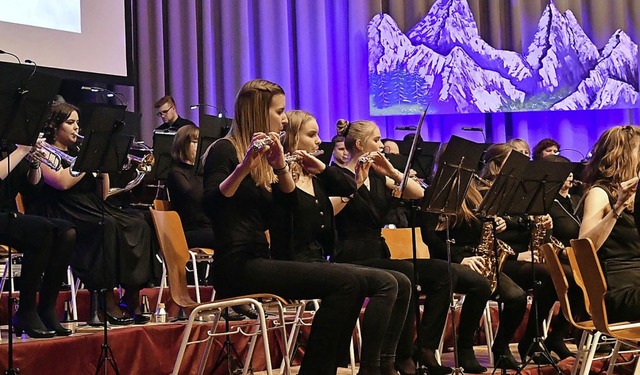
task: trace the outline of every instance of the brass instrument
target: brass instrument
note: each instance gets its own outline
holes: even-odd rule
[[[139,163],[135,170],[136,174],[135,178],[128,182],[124,187],[116,188],[110,188],[107,197],[124,192],[129,191],[139,185],[143,180],[146,174],[150,172],[155,162],[155,158],[153,153],[149,153],[141,157],[129,154],[127,155],[129,163],[122,169],[131,169],[131,161]]]
[[[76,157],[71,156],[66,153],[65,152],[46,142],[42,142],[39,149],[37,148],[28,155],[28,160],[33,161],[39,161],[56,171],[63,170],[62,161],[66,161],[69,165],[69,169],[72,176],[77,177],[82,173],[72,170]]]
[[[509,255],[515,255],[514,250],[507,244],[503,241],[495,238],[494,228],[492,222],[483,222],[480,242],[476,249],[476,255],[482,257],[483,269],[482,275],[488,279],[490,283],[492,293],[494,293],[497,287],[497,273],[501,271],[505,261]],[[494,248],[496,243],[498,247],[498,258],[496,264],[496,252]]]
[[[560,252],[566,248],[563,243],[552,235],[547,235],[547,231],[542,222],[545,215],[537,215],[533,217],[533,227],[531,231],[531,240],[527,251],[531,251],[533,248],[533,261],[537,263],[544,263],[545,261],[544,257],[540,250],[540,246],[546,242],[551,242],[556,248]]]

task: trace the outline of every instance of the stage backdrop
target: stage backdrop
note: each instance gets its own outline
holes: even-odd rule
[[[221,107],[232,117],[235,94],[245,81],[255,78],[269,79],[282,85],[287,94],[287,108],[310,110],[318,119],[323,140],[329,140],[335,133],[336,119],[371,119],[378,123],[384,137],[400,139],[408,132],[395,130],[396,126],[416,125],[419,116],[370,116],[367,38],[367,26],[376,14],[384,13],[390,15],[403,33],[407,33],[424,18],[435,3],[441,8],[460,7],[460,0],[190,0],[137,1],[135,3],[138,80],[132,100],[143,114],[143,138],[150,141],[152,128],[159,124],[152,103],[166,93],[175,96],[180,115],[198,121],[198,113],[189,109],[189,104],[206,103]],[[488,142],[498,142],[513,137],[521,137],[533,144],[548,135],[560,141],[562,148],[579,150],[562,153],[574,160],[581,159],[580,153],[585,154],[602,131],[612,125],[640,123],[638,109],[612,109],[595,111],[525,112],[486,114],[452,114],[428,116],[422,135],[425,140],[446,141],[452,134],[483,142],[482,132],[464,132],[461,127],[477,127],[483,129]],[[467,0],[480,36],[491,47],[502,50],[527,51],[549,1],[545,0]],[[621,29],[635,42],[640,41],[640,2],[633,0],[590,1],[586,0],[554,0],[554,5],[562,14],[569,9],[584,31],[598,48],[605,46],[616,30]]]

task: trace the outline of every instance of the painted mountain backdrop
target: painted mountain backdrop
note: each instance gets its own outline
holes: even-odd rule
[[[561,13],[551,0],[542,14],[533,40],[524,54],[512,51],[495,49],[483,40],[479,33],[467,0],[437,0],[426,16],[405,35],[388,14],[377,14],[368,25],[368,63],[371,115],[417,114],[429,106],[429,113],[461,113],[624,108],[637,106],[639,99],[638,64],[638,47],[623,30],[617,30],[600,51],[585,33],[570,10]]]

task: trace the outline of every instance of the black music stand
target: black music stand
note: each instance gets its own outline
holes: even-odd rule
[[[425,198],[423,210],[444,216],[446,224],[446,241],[448,270],[450,281],[450,309],[452,321],[454,356],[454,365],[453,374],[462,374],[464,370],[459,367],[458,360],[457,338],[456,327],[454,316],[455,308],[453,301],[454,292],[452,279],[451,242],[449,228],[449,216],[459,213],[483,151],[483,145],[455,136],[453,136],[440,159],[438,170],[429,193]]]
[[[433,169],[435,160],[441,145],[441,142],[427,142],[421,141],[418,137],[418,143],[415,152],[414,160],[412,164],[412,167],[416,172],[417,177],[424,179],[429,179],[433,174]],[[408,157],[409,148],[412,143],[408,141],[400,141],[398,144],[400,150],[400,154],[394,154],[386,155],[393,164],[399,162],[393,159],[402,159]]]
[[[10,165],[10,154],[14,144],[29,145],[35,144],[53,97],[58,91],[60,84],[60,79],[49,75],[37,73],[35,82],[38,84],[28,84],[35,72],[31,67],[27,68],[13,64],[0,64],[0,113],[0,151],[7,151],[7,161]],[[13,367],[13,312],[16,299],[10,294],[13,288],[12,265],[12,246],[8,245],[8,252],[9,260],[7,270],[9,276],[8,319],[8,367],[4,374],[18,374],[20,369]],[[12,225],[10,219],[16,217],[17,212],[10,212],[8,226]],[[7,193],[11,196],[11,190]]]
[[[213,142],[220,138],[224,137],[228,132],[232,123],[232,119],[228,118],[220,118],[220,117],[203,114],[200,122],[198,143],[194,168],[197,175],[202,175],[203,173],[204,160],[202,160],[202,156]]]
[[[489,214],[502,215],[546,215],[556,195],[564,183],[567,177],[574,167],[571,163],[557,163],[541,160],[539,161],[527,162],[527,165],[519,170],[512,169],[501,171],[498,177],[506,181],[504,186],[496,186],[496,192],[492,192],[493,186],[486,195],[492,199],[491,210],[486,210]],[[537,323],[539,314],[536,297],[538,284],[535,277],[534,261],[531,261],[531,273],[533,280],[533,317],[536,321],[536,336],[527,351],[519,372],[527,366],[529,362],[533,360],[533,352],[540,352],[560,374],[560,371],[545,345],[540,333],[540,328]],[[507,159],[520,153],[512,151]],[[533,260],[534,246],[529,246]]]
[[[120,137],[115,133],[122,125],[124,109],[117,110],[107,107],[102,107],[101,115],[92,117],[91,123],[87,127],[88,131],[85,135],[83,145],[72,169],[76,171],[90,173],[106,173],[119,171],[126,162],[129,149],[133,140],[133,136],[124,136]],[[100,370],[104,365],[104,373],[108,374],[108,364],[119,375],[119,371],[108,342],[108,323],[105,315],[103,326],[103,342],[95,374],[99,374]],[[105,287],[101,291],[103,302],[106,310],[106,294],[110,291]],[[103,207],[101,224],[104,225],[105,219],[105,213]],[[106,252],[102,255],[106,257]]]

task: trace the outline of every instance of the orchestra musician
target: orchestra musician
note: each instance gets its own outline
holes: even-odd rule
[[[531,150],[529,145],[524,139],[518,138],[514,138],[507,141],[507,144],[517,151],[521,153],[530,158],[531,158]]]
[[[285,92],[279,85],[265,80],[257,79],[245,83],[238,93],[235,105],[235,118],[229,133],[214,143],[208,150],[204,170],[204,189],[203,202],[206,214],[211,218],[215,239],[215,250],[213,269],[217,292],[225,297],[255,293],[273,293],[289,299],[323,299],[319,309],[315,314],[299,374],[336,374],[340,355],[349,349],[345,338],[351,335],[357,318],[349,313],[362,306],[364,295],[356,276],[325,264],[271,259],[265,230],[270,229],[274,204],[290,205],[295,201],[295,184],[285,158],[279,135],[287,121],[285,113]],[[310,173],[319,174],[319,169],[309,169]]]
[[[410,261],[390,259],[389,250],[380,232],[384,224],[383,219],[392,204],[392,193],[403,178],[403,174],[392,166],[381,152],[383,146],[380,140],[380,130],[375,123],[368,121],[349,122],[340,119],[337,124],[338,134],[345,136],[345,144],[350,157],[347,167],[342,169],[348,175],[355,179],[356,167],[360,162],[370,166],[367,178],[351,198],[339,197],[331,197],[336,215],[336,227],[338,235],[333,261],[341,263],[351,263],[391,270],[400,271],[413,281],[413,266]],[[417,259],[418,282],[428,301],[420,325],[420,341],[418,345],[420,362],[428,367],[430,374],[447,374],[452,372],[451,368],[439,364],[435,356],[445,324],[449,302],[449,280],[446,262],[432,259]],[[413,346],[414,304],[416,298],[412,298],[396,354],[401,374],[414,374],[415,368],[412,359]],[[415,180],[409,179],[403,198],[408,199],[420,199],[424,193],[422,188]]]
[[[537,283],[534,297],[537,302],[538,312],[536,321],[534,311],[530,312],[524,335],[518,345],[518,350],[523,363],[528,359],[524,357],[529,354],[535,363],[545,363],[549,361],[537,350],[527,354],[544,320],[555,303],[557,298],[551,277],[545,265],[538,259],[534,259],[529,248],[533,233],[537,229],[551,230],[554,223],[548,214],[540,217],[540,224],[533,224],[531,218],[527,216],[503,216],[506,226],[505,230],[497,234],[497,237],[509,245],[517,255],[511,255],[504,261],[503,272],[525,291],[534,288],[534,279]],[[516,150],[510,144],[499,143],[491,146],[486,150],[484,158],[485,165],[479,176],[490,184],[495,180],[504,161],[512,150]],[[550,332],[544,342],[547,349],[554,352],[562,359],[575,355],[566,346],[563,340],[566,330],[560,329],[564,322],[560,323],[564,318],[564,314],[558,314],[552,323]],[[485,186],[481,189],[486,190],[490,186]],[[533,262],[533,273],[531,263]]]
[[[634,321],[640,319],[640,286],[638,282],[640,274],[640,236],[636,228],[638,213],[636,195],[640,165],[640,127],[633,125],[613,127],[602,133],[592,149],[592,157],[585,168],[583,176],[586,187],[583,218],[580,228],[580,238],[590,238],[594,243],[608,287],[605,302],[609,319],[614,322],[625,321]]]
[[[149,317],[141,315],[139,295],[139,291],[149,281],[151,264],[151,229],[143,218],[127,213],[105,201],[109,188],[109,179],[108,174],[81,173],[77,175],[73,174],[67,160],[61,160],[62,168],[55,170],[45,164],[41,167],[45,184],[40,194],[29,198],[28,211],[47,217],[64,219],[73,223],[76,227],[77,233],[76,250],[71,262],[73,269],[90,291],[94,291],[91,301],[96,302],[95,290],[106,289],[106,305],[100,309],[110,323],[122,325],[134,323],[143,324],[149,321]],[[74,153],[79,131],[79,109],[69,103],[54,103],[51,107],[45,130],[46,141],[59,153]],[[127,291],[119,303],[111,290],[120,285]],[[97,310],[96,303],[92,303],[92,310]]]
[[[76,234],[73,224],[68,221],[31,215],[15,214],[17,210],[15,198],[16,193],[28,190],[30,185],[37,185],[42,177],[40,163],[36,158],[27,162],[22,161],[32,151],[30,146],[18,145],[9,155],[0,161],[0,189],[2,196],[0,212],[0,243],[10,246],[23,254],[21,268],[19,306],[13,318],[14,331],[18,336],[24,331],[30,338],[42,338],[71,335],[72,331],[61,326],[55,310],[58,294],[66,273],[67,268],[74,249]],[[40,283],[39,300],[36,305],[36,295]]]
[[[345,147],[344,143],[344,139],[341,135],[337,135],[332,138],[333,147],[332,151],[331,164],[333,165],[344,166],[348,160],[349,156],[348,152]]]
[[[540,141],[534,146],[532,156],[532,160],[540,160],[550,155],[558,155],[559,153],[560,147],[559,143],[555,140],[550,138],[545,138]]]
[[[461,310],[458,328],[458,348],[461,358],[475,358],[473,350],[474,334],[479,326],[486,303],[490,298],[503,304],[503,309],[498,330],[495,336],[492,350],[497,368],[517,369],[519,365],[508,347],[525,315],[527,301],[525,292],[505,274],[501,272],[490,280],[489,275],[496,262],[493,239],[493,225],[476,212],[482,200],[482,195],[478,189],[479,181],[472,180],[462,205],[460,213],[449,216],[449,237],[454,240],[450,246],[454,285],[453,292],[466,294]],[[421,225],[423,241],[428,245],[431,257],[444,260],[448,259],[446,243],[447,235],[446,221],[440,220],[438,214],[423,214]],[[487,220],[495,220],[495,230],[498,234],[507,228],[504,218],[496,217]],[[467,364],[461,364],[464,369],[471,372],[485,372],[486,368],[478,365],[471,369]],[[491,281],[495,282],[494,291],[492,291]],[[489,224],[491,233],[486,233]]]
[[[395,356],[397,344],[404,322],[411,294],[411,282],[406,276],[398,272],[346,264],[328,263],[327,258],[333,251],[335,239],[333,210],[329,196],[348,196],[356,190],[356,185],[362,185],[368,166],[364,166],[359,170],[357,182],[346,175],[335,166],[324,166],[322,162],[313,156],[319,149],[321,141],[318,135],[319,130],[317,122],[311,114],[300,110],[287,112],[288,122],[285,126],[286,136],[283,149],[290,154],[287,158],[291,160],[289,165],[296,185],[295,192],[296,196],[295,205],[288,207],[276,205],[276,217],[270,230],[272,256],[277,259],[316,262],[338,270],[356,275],[362,284],[366,295],[369,299],[361,322],[362,340],[359,374],[397,375],[395,368]],[[309,169],[317,169],[322,171],[316,174],[309,173]],[[360,306],[353,311],[356,316],[360,316]],[[344,338],[350,340],[351,336]]]

